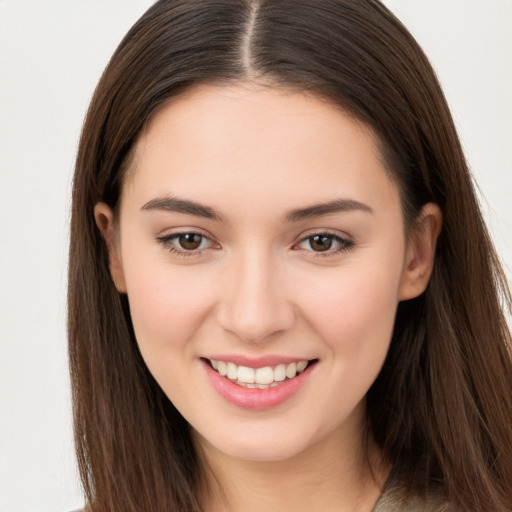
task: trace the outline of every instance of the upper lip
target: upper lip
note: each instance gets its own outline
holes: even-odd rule
[[[278,355],[269,355],[257,357],[249,357],[244,355],[234,354],[212,354],[203,357],[206,359],[217,361],[231,362],[238,366],[243,366],[251,368],[273,367],[282,364],[297,363],[301,361],[310,361],[312,358]]]

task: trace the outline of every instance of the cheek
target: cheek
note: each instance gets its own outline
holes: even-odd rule
[[[215,287],[207,273],[201,272],[191,266],[170,265],[163,256],[162,261],[146,261],[142,258],[134,257],[125,262],[124,268],[131,315],[137,341],[142,354],[150,369],[172,365],[176,366],[177,354],[192,350],[189,344],[214,304],[214,293]]]
[[[200,392],[190,378],[196,369],[194,365],[197,357],[195,340],[199,338],[201,329],[210,310],[213,300],[211,296],[215,287],[206,279],[200,279],[184,267],[172,268],[168,265],[158,266],[154,265],[132,273],[127,273],[127,287],[131,314],[136,340],[143,359],[150,372],[173,404],[188,418],[189,414],[195,415],[202,401]]]
[[[369,258],[354,259],[354,263],[331,270],[324,276],[318,275],[302,276],[301,281],[304,285],[296,288],[295,293],[300,295],[302,301],[305,305],[304,310],[309,312],[312,318],[317,318],[321,325],[328,327],[337,325],[344,329],[348,328],[353,329],[376,326],[383,320],[390,317],[394,318],[394,313],[398,303],[401,278],[401,262],[394,258],[387,262],[373,261]]]
[[[350,374],[353,378],[350,382],[366,385],[362,381],[367,378],[373,381],[384,361],[389,347],[397,309],[401,270],[400,265],[379,266],[364,265],[342,268],[328,278],[309,283],[308,292],[301,295],[302,311],[309,324],[323,341],[332,356],[333,370],[344,375]]]
[[[334,326],[340,336],[344,333],[351,333],[354,344],[361,337],[373,332],[377,334],[383,330],[383,334],[389,333],[393,324],[398,301],[395,282],[386,276],[368,273],[357,278],[354,274],[344,281],[341,286],[330,289],[325,295],[329,299],[328,305],[325,309],[325,318],[324,323],[329,323]]]
[[[315,397],[315,406],[318,413],[329,411],[321,430],[322,432],[334,429],[358,407],[378,375],[388,352],[398,303],[397,292],[399,275],[392,277],[387,273],[371,272],[358,273],[354,270],[347,275],[328,280],[317,288],[317,295],[322,300],[303,301],[303,312],[315,336],[321,340],[323,369],[326,384],[322,393]]]

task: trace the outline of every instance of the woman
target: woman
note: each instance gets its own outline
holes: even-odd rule
[[[509,332],[500,305],[511,301],[507,286],[479,211],[471,180],[446,103],[429,63],[407,30],[377,1],[158,1],[133,27],[117,49],[96,90],[84,126],[75,172],[70,258],[69,331],[78,460],[90,510],[276,510],[510,510],[512,503],[512,369]]]

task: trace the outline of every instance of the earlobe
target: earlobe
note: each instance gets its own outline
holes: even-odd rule
[[[106,203],[100,202],[95,205],[94,214],[96,224],[102,235],[106,243],[109,256],[109,265],[112,278],[117,289],[121,293],[126,293],[126,286],[122,264],[119,252],[119,248],[115,232],[113,211]]]
[[[423,207],[419,216],[418,221],[413,233],[411,233],[408,245],[402,278],[400,293],[400,300],[406,300],[414,298],[418,296],[425,291],[431,276],[433,270],[437,240],[441,231],[442,223],[442,212],[438,205],[431,203],[427,203]]]

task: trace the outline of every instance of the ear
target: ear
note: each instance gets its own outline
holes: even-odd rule
[[[434,264],[436,244],[442,225],[442,213],[438,205],[431,203],[427,203],[423,207],[418,218],[418,221],[414,227],[408,242],[400,292],[400,300],[406,300],[414,298],[418,296],[425,291],[431,276]]]
[[[106,203],[100,202],[95,205],[94,213],[96,224],[102,235],[106,243],[109,256],[109,265],[112,278],[117,289],[121,293],[126,293],[126,286],[122,264],[119,252],[119,247],[114,226],[114,216],[111,208]]]

